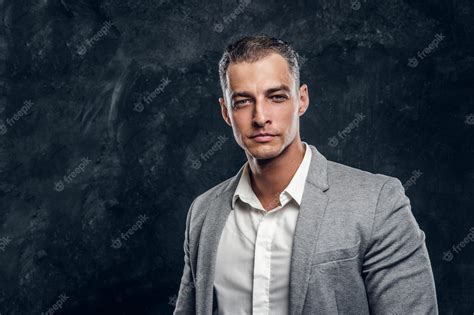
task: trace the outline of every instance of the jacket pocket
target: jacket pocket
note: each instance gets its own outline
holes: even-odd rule
[[[346,248],[337,249],[318,253],[314,254],[312,262],[313,266],[322,264],[340,262],[346,260],[351,260],[357,257],[359,253],[360,239],[356,244]]]
[[[314,254],[311,266],[311,270],[309,278],[308,297],[312,297],[305,302],[312,305],[311,309],[328,309],[332,311],[320,313],[323,314],[369,314],[368,304],[366,295],[366,291],[360,271],[360,261],[359,257],[360,245],[360,239],[357,243],[348,247],[326,251]],[[320,314],[319,312],[314,313]]]

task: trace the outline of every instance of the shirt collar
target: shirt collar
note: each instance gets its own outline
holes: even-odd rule
[[[292,198],[300,205],[309,168],[312,154],[311,150],[306,142],[302,141],[305,146],[305,152],[304,157],[297,170],[290,182],[281,194],[288,194]],[[248,160],[245,164],[241,177],[234,193],[232,200],[232,209],[234,209],[237,198],[240,198],[244,202],[254,205],[260,205],[260,202],[252,189],[248,169]]]

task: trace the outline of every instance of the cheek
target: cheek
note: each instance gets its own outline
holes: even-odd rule
[[[281,128],[284,130],[284,134],[289,138],[292,138],[294,134],[296,134],[298,127],[299,120],[297,113],[292,110],[291,111],[287,111],[280,121],[279,123]]]
[[[290,129],[292,124],[293,125],[294,125],[298,118],[297,114],[294,109],[293,107],[289,106],[286,108],[284,108],[279,114],[281,124],[282,123],[287,127],[285,128]]]
[[[250,118],[246,118],[242,113],[237,114],[239,115],[233,115],[232,120],[232,121],[234,132],[235,133],[239,134],[244,132],[244,131],[247,127],[248,122]]]

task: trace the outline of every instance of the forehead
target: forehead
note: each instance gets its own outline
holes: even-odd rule
[[[262,91],[270,87],[284,84],[292,88],[294,82],[289,67],[288,62],[280,55],[276,53],[272,53],[252,63],[247,62],[231,63],[230,64],[227,71],[227,79],[230,92],[231,91],[239,90],[254,92]]]

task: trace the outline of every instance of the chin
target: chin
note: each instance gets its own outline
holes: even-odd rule
[[[263,143],[258,143],[251,139],[246,145],[246,149],[247,153],[256,159],[271,159],[277,157],[281,152],[281,144],[273,139],[274,140],[269,142]]]

